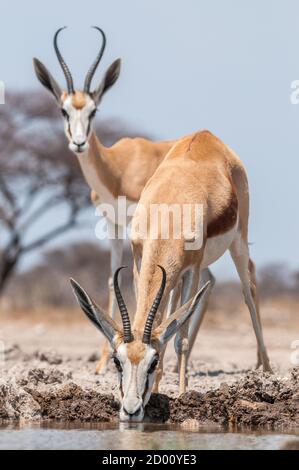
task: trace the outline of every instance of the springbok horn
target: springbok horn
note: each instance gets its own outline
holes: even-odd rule
[[[151,338],[151,334],[154,320],[163,295],[166,283],[166,272],[164,268],[162,266],[158,265],[162,272],[162,278],[161,285],[154,301],[151,308],[147,318],[144,330],[143,338],[142,342],[146,344],[150,344]]]
[[[114,278],[114,289],[121,316],[123,325],[124,339],[124,343],[129,343],[133,341],[133,335],[131,329],[131,325],[129,316],[128,311],[121,293],[120,290],[118,282],[118,277],[120,270],[127,267],[128,266],[123,266],[119,268],[115,271]]]
[[[101,48],[95,60],[88,71],[85,79],[84,88],[84,92],[88,94],[90,91],[91,82],[97,68],[103,55],[106,45],[106,37],[104,31],[100,28],[96,26],[92,27],[97,30],[101,33],[103,39]]]
[[[70,94],[74,93],[74,88],[72,76],[70,71],[59,50],[57,41],[59,33],[64,29],[67,27],[63,27],[59,29],[55,32],[54,39],[54,47],[57,57],[62,69],[66,79],[68,92]]]

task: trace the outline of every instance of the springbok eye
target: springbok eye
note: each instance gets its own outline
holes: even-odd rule
[[[69,116],[65,109],[63,108],[61,108],[61,112],[64,118],[68,120],[69,120]]]
[[[89,118],[92,119],[95,117],[97,110],[98,109],[94,109],[90,114]]]
[[[157,356],[155,356],[148,370],[148,374],[152,374],[156,368],[158,364],[159,360],[159,357]]]
[[[113,358],[115,366],[116,366],[117,370],[121,373],[122,371],[122,367],[120,362],[118,358],[114,356]]]

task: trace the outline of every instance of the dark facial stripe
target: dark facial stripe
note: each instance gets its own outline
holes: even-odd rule
[[[72,135],[69,120],[68,122],[68,131],[71,138],[72,138]]]
[[[149,378],[147,374],[147,378],[145,387],[142,397],[143,402],[145,398],[148,391],[149,383]]]
[[[87,134],[86,134],[88,138],[90,132],[91,124],[91,118],[88,118],[88,121]]]
[[[123,391],[122,380],[122,375],[121,373],[120,382],[119,388],[121,395],[122,399],[124,395]]]

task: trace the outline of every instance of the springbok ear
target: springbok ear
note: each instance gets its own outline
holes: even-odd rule
[[[81,286],[74,280],[70,279],[71,284],[75,295],[79,304],[86,315],[89,319],[104,335],[109,341],[112,345],[117,333],[120,333],[120,329],[118,325],[107,315],[101,309],[93,300]]]
[[[34,69],[37,77],[41,84],[51,92],[59,103],[61,96],[62,92],[60,87],[59,85],[45,66],[36,58],[33,59]]]
[[[110,66],[106,72],[103,79],[92,95],[97,104],[98,103],[103,95],[108,89],[112,87],[118,78],[120,73],[121,63],[121,59],[116,59]]]
[[[209,280],[199,291],[194,298],[190,300],[181,307],[173,314],[159,325],[154,331],[152,336],[159,341],[162,346],[169,341],[172,337],[184,324],[191,316],[195,311],[200,301],[208,288],[210,284]]]

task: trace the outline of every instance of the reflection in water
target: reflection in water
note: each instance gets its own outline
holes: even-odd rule
[[[277,434],[268,431],[264,432],[244,431],[229,432],[218,427],[206,427],[196,431],[184,430],[178,426],[141,423],[136,424],[120,423],[111,424],[103,423],[86,424],[78,423],[43,423],[39,425],[29,423],[21,425],[12,424],[0,426],[0,449],[112,449],[129,449],[166,450],[219,449],[280,449],[285,442],[298,440],[299,430]]]

